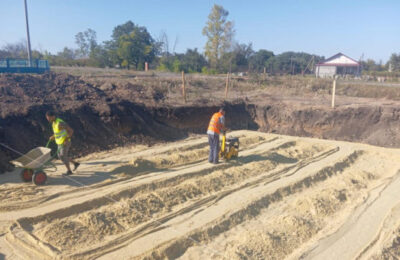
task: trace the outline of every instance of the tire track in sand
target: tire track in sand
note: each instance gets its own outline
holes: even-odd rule
[[[350,259],[363,258],[363,255],[367,255],[367,251],[377,240],[385,219],[390,212],[392,208],[396,206],[400,200],[400,170],[396,175],[388,179],[385,184],[379,186],[370,192],[370,194],[366,202],[356,209],[348,220],[333,234],[322,240],[311,250],[302,255],[302,259]]]
[[[32,209],[32,214],[21,218],[15,215],[16,219],[6,236],[13,249],[30,253],[30,258],[107,259],[140,259],[193,258],[197,249],[207,250],[200,258],[219,258],[237,259],[246,258],[263,259],[268,255],[282,259],[290,254],[300,252],[299,256],[309,248],[313,248],[325,239],[332,236],[352,218],[357,223],[363,221],[363,217],[383,197],[389,186],[396,182],[394,173],[385,165],[396,156],[387,156],[391,151],[358,144],[282,136],[270,143],[255,144],[241,154],[238,161],[212,166],[203,161],[185,164],[185,156],[192,156],[189,142],[182,151],[182,155],[176,156],[174,150],[169,153],[182,162],[163,172],[152,172],[97,189],[94,194],[79,197],[70,195],[65,208],[44,207],[42,214],[36,207]],[[374,241],[390,232],[389,223],[395,223],[384,215],[385,224],[375,230],[375,234],[361,248],[358,255],[364,258],[378,245]],[[262,219],[267,221],[264,229],[256,223]],[[163,154],[161,162],[168,164],[168,154]],[[55,199],[47,204],[55,207],[60,199]],[[234,233],[240,229],[239,240],[234,241]],[[202,144],[194,144],[199,149],[207,148]],[[389,205],[387,212],[394,212]],[[272,236],[263,237],[263,232]],[[110,195],[113,201],[107,200]]]
[[[148,258],[153,259],[175,258],[184,252],[188,248],[194,245],[193,241],[186,238],[191,237],[198,241],[205,242],[219,234],[228,230],[234,226],[259,214],[260,210],[267,207],[271,204],[281,200],[289,193],[295,193],[310,186],[315,181],[324,181],[331,173],[326,168],[327,162],[339,160],[344,156],[345,163],[339,162],[337,167],[345,167],[345,165],[360,156],[349,151],[341,154],[336,153],[304,167],[295,174],[288,174],[287,178],[279,179],[264,185],[265,179],[263,178],[258,182],[251,186],[243,188],[224,197],[215,204],[205,206],[200,210],[182,215],[177,218],[164,223],[164,229],[141,237],[137,239],[130,244],[116,251],[104,256],[104,259],[118,255],[124,255],[134,251],[138,259]],[[172,228],[182,231],[182,237],[176,237],[174,233],[166,231]],[[159,247],[153,248],[145,247],[142,245],[148,245],[149,241],[153,241],[153,246],[159,243]],[[292,171],[298,170],[290,167]],[[235,200],[235,205],[230,202]],[[149,249],[150,253],[144,253]],[[138,248],[138,244],[143,246]],[[348,163],[345,158],[348,158]]]
[[[271,151],[272,151],[276,154],[275,152],[280,150],[281,149],[284,151],[291,148],[292,146],[296,145],[296,142],[294,142],[290,141],[290,142],[277,143],[275,146],[275,148],[272,147]],[[57,218],[61,217],[60,213],[54,213],[54,214]],[[250,162],[252,161],[248,159],[247,158],[243,164],[244,168],[248,162],[246,162],[247,159]],[[24,225],[22,222],[30,221],[28,220],[21,220],[21,226],[25,226]],[[47,214],[46,217],[46,219],[52,218],[51,215]],[[72,210],[69,208],[70,209],[65,209],[70,212],[68,213],[74,212],[74,210]],[[260,147],[262,148],[258,147],[261,150],[263,150],[262,147],[266,148],[265,144]],[[40,221],[40,217],[39,219],[35,220],[36,221]],[[249,151],[249,153],[253,153],[253,151]],[[244,158],[246,158],[245,154],[244,153]],[[55,254],[56,252],[57,254],[57,250],[55,250]],[[237,169],[238,166],[235,165]],[[261,162],[257,162],[255,163],[259,163]],[[54,252],[54,249],[52,249],[53,250]]]
[[[208,143],[204,142],[204,137],[202,141],[195,140],[193,144],[187,144],[186,141],[182,144],[176,145],[171,148],[164,148],[160,151],[151,149],[134,153],[135,157],[131,164],[122,163],[122,166],[118,166],[112,169],[109,174],[116,172],[126,172],[133,171],[135,174],[127,174],[128,177],[118,178],[97,184],[90,185],[90,189],[106,190],[108,186],[130,182],[131,178],[141,179],[137,176],[146,175],[153,172],[165,171],[180,166],[191,167],[191,164],[197,164],[204,160],[208,151]],[[13,193],[17,193],[18,196],[14,196],[15,199],[22,196],[30,198],[23,201],[19,201],[8,203],[0,204],[0,212],[5,211],[17,211],[29,208],[37,207],[41,207],[49,202],[51,203],[59,201],[63,201],[84,196],[90,193],[87,186],[72,189],[65,191],[59,192],[49,195],[44,195],[46,187],[41,188],[30,184],[22,184],[20,188],[9,188]],[[263,144],[279,142],[279,137],[266,138],[255,135],[243,139],[242,151],[253,150]],[[163,158],[168,158],[168,155],[180,153],[189,152],[197,157],[189,156],[174,158],[179,160],[179,164]],[[127,155],[119,158],[120,162],[132,160],[132,155]],[[108,160],[114,160],[113,157],[109,157]],[[73,179],[78,177],[70,176]],[[1,196],[5,196],[4,192]],[[37,192],[42,195],[39,196]]]

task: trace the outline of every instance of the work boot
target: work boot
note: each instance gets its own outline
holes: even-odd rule
[[[73,171],[75,171],[80,165],[80,163],[76,162],[74,163],[74,167]]]
[[[68,171],[64,174],[62,175],[72,175],[74,173],[72,171]]]

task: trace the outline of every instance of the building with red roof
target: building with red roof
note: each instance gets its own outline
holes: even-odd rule
[[[327,77],[334,77],[335,75],[339,75],[343,76],[346,75],[350,75],[359,76],[361,72],[361,68],[360,63],[349,57],[341,53],[339,53],[317,64],[315,69],[316,77],[326,78]]]

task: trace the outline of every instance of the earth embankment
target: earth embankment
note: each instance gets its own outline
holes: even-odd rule
[[[204,133],[211,114],[223,104],[227,109],[227,124],[230,129],[248,129],[281,134],[360,142],[387,147],[400,147],[400,109],[395,101],[382,104],[375,102],[351,102],[334,109],[320,103],[312,104],[302,99],[287,97],[283,100],[272,95],[260,96],[256,100],[251,98],[208,102],[202,99],[194,100],[187,104],[180,104],[170,97],[171,88],[161,88],[157,85],[124,82],[119,84],[86,81],[84,78],[65,74],[52,73],[38,76],[4,74],[0,76],[0,142],[8,147],[0,146],[0,172],[11,169],[8,161],[38,146],[44,146],[51,133],[51,128],[44,116],[47,110],[54,110],[75,129],[73,152],[77,157],[94,152],[133,143],[138,143],[151,145],[157,142],[175,140],[187,137],[191,133]],[[198,84],[198,88],[204,88],[203,92],[212,91],[214,86]]]

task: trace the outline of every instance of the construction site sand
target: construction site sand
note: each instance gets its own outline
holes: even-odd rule
[[[193,136],[183,141],[150,147],[142,146],[121,148],[80,158],[82,165],[77,173],[69,177],[61,176],[64,167],[58,164],[59,171],[49,174],[49,184],[39,187],[19,182],[17,170],[6,174],[0,183],[0,257],[16,259],[166,259],[300,259],[383,259],[399,257],[400,220],[400,150],[375,147],[361,144],[284,136],[248,131],[236,131],[229,135],[240,137],[240,155],[238,159],[216,165],[207,163],[208,144],[205,136]]]

